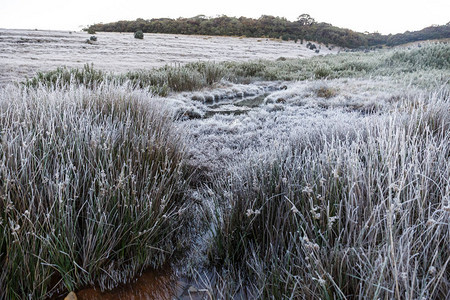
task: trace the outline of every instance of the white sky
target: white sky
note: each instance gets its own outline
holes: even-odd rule
[[[450,21],[450,0],[444,0],[374,0],[370,1],[358,0],[309,0],[305,1],[295,0],[228,0],[224,1],[202,0],[163,0],[159,1],[143,0],[45,0],[0,0],[0,28],[23,29],[33,29],[78,30],[88,25],[101,22],[105,23],[121,20],[134,20],[138,18],[147,19],[165,17],[175,18],[180,17],[191,17],[201,14],[208,16],[215,16],[224,14],[230,16],[243,16],[257,18],[264,14],[285,17],[289,20],[295,20],[301,13],[307,13],[320,22],[324,22],[362,32],[396,33],[421,29],[433,24],[441,25]]]

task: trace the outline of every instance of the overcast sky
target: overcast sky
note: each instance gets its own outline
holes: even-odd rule
[[[165,17],[175,18],[180,17],[191,17],[201,14],[208,16],[215,16],[224,14],[230,16],[243,16],[257,18],[264,14],[285,17],[289,20],[295,20],[301,13],[307,13],[320,22],[324,22],[362,32],[396,33],[421,29],[432,24],[444,24],[450,21],[450,0],[431,0],[425,1],[409,0],[374,0],[370,1],[358,0],[270,0],[228,0],[224,1],[202,0],[163,0],[159,1],[141,0],[30,0],[0,0],[0,28],[36,29],[75,30],[96,23],[123,20],[147,19]]]

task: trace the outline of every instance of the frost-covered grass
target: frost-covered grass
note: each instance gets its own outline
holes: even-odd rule
[[[196,278],[218,298],[313,299],[392,299],[449,299],[450,281],[450,184],[450,106],[449,101],[450,47],[440,44],[409,50],[405,49],[364,53],[348,53],[305,60],[291,59],[275,61],[226,62],[222,63],[201,62],[118,74],[107,73],[88,66],[80,70],[64,68],[41,74],[23,84],[0,89],[0,298],[43,298],[59,291],[70,291],[93,285],[108,289],[130,280],[147,266],[158,268],[178,249],[190,246],[181,262],[189,274],[201,274],[205,266],[215,268],[207,275]],[[237,108],[243,109],[238,113],[213,113]]]
[[[305,44],[268,39],[212,36],[213,37],[164,34],[146,34],[143,40],[134,39],[133,33],[116,33],[96,32],[98,40],[95,44],[85,44],[90,35],[84,32],[19,30],[0,29],[0,48],[2,52],[0,68],[0,87],[12,81],[21,81],[25,76],[32,77],[37,71],[48,71],[64,65],[70,68],[82,68],[85,63],[93,63],[97,69],[109,72],[122,73],[143,69],[158,68],[168,64],[185,64],[190,62],[207,61],[249,61],[259,59],[274,60],[281,57],[293,58],[308,57],[338,52],[337,48],[330,50],[323,46],[319,54],[307,48]]]
[[[88,285],[96,285],[103,289],[109,289],[130,280],[148,266],[159,268],[181,244],[179,230],[182,219],[180,211],[184,210],[186,178],[183,161],[185,154],[181,140],[172,123],[170,112],[158,101],[151,101],[148,93],[107,85],[92,90],[74,86],[65,90],[42,88],[34,89],[10,87],[0,91],[0,299],[42,299],[58,291],[72,291]]]
[[[200,282],[219,298],[310,299],[417,299],[421,298],[444,299],[450,297],[450,221],[450,138],[449,65],[432,51],[418,52],[414,50],[401,55],[390,52],[383,54],[392,58],[385,69],[374,69],[358,78],[315,80],[288,84],[287,89],[274,92],[266,97],[262,106],[242,115],[217,115],[206,120],[190,120],[187,127],[193,138],[188,149],[193,149],[192,157],[208,176],[210,184],[203,190],[203,200],[209,209],[212,225],[208,251],[209,261],[216,269],[216,273]],[[394,63],[396,56],[409,56],[407,65],[402,61]],[[421,58],[412,63],[411,58],[417,55]],[[363,54],[355,54],[356,63]]]
[[[450,231],[450,117],[449,90],[445,89],[422,98],[410,99],[400,104],[396,111],[382,118],[356,122],[352,126],[328,123],[328,127],[312,129],[293,135],[289,142],[274,149],[255,151],[229,168],[227,176],[216,176],[211,189],[207,191],[216,205],[212,212],[216,223],[209,254],[211,262],[227,270],[214,285],[220,288],[213,288],[219,297],[226,297],[236,292],[236,286],[226,284],[231,280],[237,282],[246,277],[252,289],[252,297],[272,299],[375,299],[379,298],[414,299],[445,299],[449,297]]]
[[[336,55],[330,55],[303,60],[289,59],[282,61],[266,61],[239,63],[229,62],[223,63],[230,72],[232,77],[239,79],[253,77],[260,78],[266,80],[288,80],[327,79],[355,77],[369,77],[388,76],[405,80],[405,74],[408,79],[421,83],[415,76],[409,78],[410,74],[420,71],[424,75],[430,72],[435,78],[437,70],[448,70],[450,67],[450,47],[445,44],[438,44],[426,47],[409,50],[405,49],[378,51],[369,53],[343,53]]]
[[[367,53],[344,53],[337,55],[330,55],[308,59],[292,59],[272,61],[228,62],[217,63],[209,62],[198,62],[175,66],[165,66],[161,68],[129,72],[122,74],[111,74],[94,69],[92,65],[87,65],[82,69],[59,68],[49,72],[40,72],[33,78],[25,82],[26,85],[35,87],[41,85],[62,87],[72,84],[79,84],[91,87],[106,82],[114,82],[120,84],[128,82],[139,88],[146,88],[158,95],[165,96],[170,92],[190,91],[197,90],[210,86],[224,79],[230,81],[238,83],[246,83],[257,80],[288,80],[286,81],[362,77],[390,76],[400,80],[408,80],[415,84],[421,84],[428,79],[423,77],[433,77],[440,82],[448,80],[443,77],[442,70],[450,69],[450,47],[445,44],[437,44],[411,50],[403,49],[392,51],[382,51]],[[420,70],[420,75],[416,73]]]
[[[269,147],[273,151],[289,142],[291,138],[317,128],[326,132],[335,127],[343,127],[343,130],[349,130],[360,125],[363,120],[374,121],[395,109],[400,101],[408,102],[422,96],[425,92],[420,89],[404,84],[386,80],[360,79],[337,79],[333,80],[324,80],[304,81],[286,84],[286,89],[275,91],[264,97],[264,91],[259,91],[264,98],[263,103],[245,113],[237,115],[231,114],[216,114],[208,118],[188,120],[178,123],[185,129],[188,142],[187,150],[193,163],[209,175],[215,172],[222,174],[229,163],[245,160],[247,155]],[[215,89],[211,91],[187,93],[183,103],[177,104],[179,108],[178,116],[193,111],[201,116],[209,107],[198,100],[190,101],[192,93],[196,100],[216,96],[258,92],[257,86],[251,85],[246,89],[244,85],[233,85],[232,88]],[[334,95],[328,98],[321,94],[326,90],[332,90]],[[225,104],[219,107],[229,107]]]
[[[72,69],[64,67],[58,68],[56,70],[47,72],[38,72],[35,77],[24,82],[25,86],[33,87],[44,86],[49,87],[66,88],[75,85],[81,85],[91,88],[95,88],[104,83],[111,83],[119,85],[126,84],[131,85],[137,89],[146,89],[154,94],[162,96],[166,96],[170,91],[174,92],[198,90],[202,88],[213,84],[220,81],[223,77],[224,72],[223,68],[216,64],[212,63],[202,63],[193,63],[183,66],[166,66],[156,69],[152,69],[148,71],[135,71],[117,75],[108,73],[95,69],[93,65],[86,65],[81,69]]]

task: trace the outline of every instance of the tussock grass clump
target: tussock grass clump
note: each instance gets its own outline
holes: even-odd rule
[[[324,98],[328,99],[337,95],[337,90],[333,88],[329,87],[325,85],[320,85],[315,91],[317,97]]]
[[[314,72],[314,74],[315,78],[320,79],[328,77],[331,73],[331,69],[327,67],[318,67]]]
[[[206,85],[204,81],[204,77],[200,73],[195,71],[188,68],[180,67],[168,67],[164,69],[166,77],[167,82],[171,89],[175,91],[188,91],[197,90]]]
[[[410,102],[406,101],[397,112],[351,131],[329,130],[317,130],[302,136],[276,153],[256,155],[247,164],[234,167],[226,178],[217,178],[213,189],[216,206],[216,227],[213,232],[210,261],[217,266],[225,268],[225,283],[232,277],[238,282],[247,277],[253,289],[254,297],[272,299],[359,299],[366,298],[445,299],[449,297],[450,231],[450,150],[449,139],[450,109],[448,91],[443,90],[425,99],[416,100],[412,112]],[[224,296],[228,292],[218,291]],[[237,292],[231,288],[228,293]]]
[[[252,62],[234,63],[225,63],[226,67],[231,70],[231,73],[236,76],[245,78],[250,77],[260,77],[262,78],[267,67],[265,63],[265,61],[261,60]]]
[[[153,93],[157,95],[163,96],[167,96],[170,90],[168,83],[166,79],[166,74],[162,70],[158,71],[148,72],[141,70],[143,71],[139,71],[127,72],[126,74],[120,75],[117,80],[120,82],[129,82],[133,87],[143,89],[147,89]]]
[[[92,88],[108,80],[107,74],[100,70],[96,70],[93,65],[86,64],[82,69],[73,68],[71,69],[64,67],[57,68],[56,70],[47,72],[38,72],[34,78],[25,81],[25,85],[29,87],[36,87],[43,86],[47,87],[60,88],[67,87],[72,84],[81,85]]]
[[[171,121],[171,114],[160,104],[150,99],[148,94],[110,85],[105,85],[94,90],[74,86],[69,89],[27,88],[9,88],[0,91],[0,299],[42,299],[60,291],[70,291],[94,284],[103,289],[109,289],[131,279],[146,267],[160,267],[176,249],[180,238],[177,230],[182,220],[179,212],[184,206],[183,190],[186,182],[183,147]]]
[[[193,63],[187,64],[188,68],[192,69],[200,73],[206,82],[207,85],[211,85],[215,83],[220,82],[226,74],[226,71],[223,65],[211,62],[195,62],[197,63]]]

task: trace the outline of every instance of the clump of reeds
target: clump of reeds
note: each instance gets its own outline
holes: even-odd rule
[[[86,64],[82,69],[61,67],[55,70],[46,72],[38,72],[33,78],[25,80],[25,85],[29,87],[48,86],[46,87],[60,88],[69,86],[70,84],[74,84],[81,85],[92,88],[107,80],[109,78],[105,72],[95,69],[93,65]]]
[[[253,153],[248,163],[232,168],[228,177],[217,177],[213,189],[216,206],[216,226],[212,232],[212,242],[209,254],[211,262],[220,268],[224,268],[222,286],[232,278],[242,287],[253,287],[254,297],[272,299],[374,299],[378,298],[417,299],[425,297],[431,299],[444,299],[449,297],[450,275],[449,271],[450,257],[450,148],[449,141],[450,107],[448,90],[444,88],[425,99],[410,99],[388,116],[350,130],[317,130],[308,135],[303,135],[282,149],[264,154]],[[227,291],[216,292],[222,295],[236,294],[235,286]],[[247,284],[242,283],[242,278],[247,278]]]
[[[178,229],[184,204],[183,190],[186,183],[183,146],[172,124],[171,114],[149,94],[111,85],[104,85],[93,90],[77,86],[66,89],[37,88],[9,88],[0,90],[0,299],[41,299],[62,290],[68,291],[95,284],[102,289],[108,289],[130,280],[146,267],[160,267],[176,249],[179,238]]]
[[[167,96],[169,92],[191,91],[200,89],[214,84],[220,81],[225,75],[224,69],[221,65],[213,63],[199,63],[201,62],[184,65],[172,66],[167,65],[161,68],[148,70],[132,71],[122,74],[112,74],[94,69],[93,65],[86,64],[82,69],[61,67],[53,71],[45,72],[38,72],[35,77],[25,81],[24,85],[30,87],[37,87],[41,86],[55,88],[70,88],[74,86],[85,86],[94,89],[103,84],[112,84],[119,85],[128,84],[135,88],[147,90],[156,95],[163,96]]]

